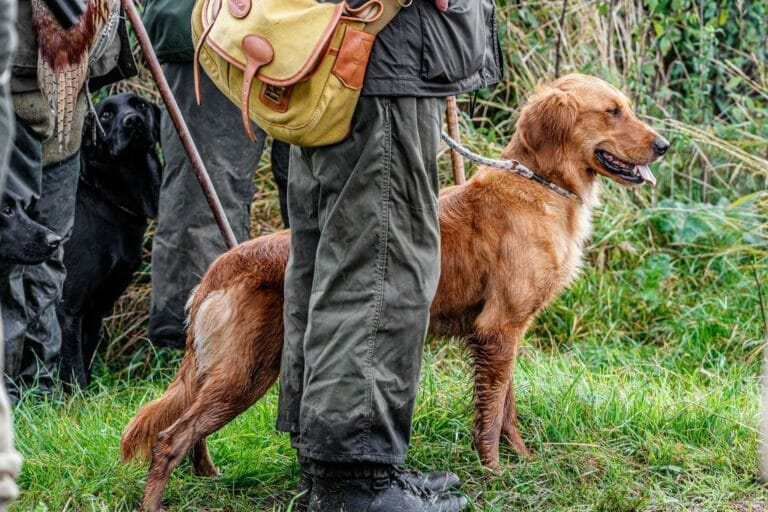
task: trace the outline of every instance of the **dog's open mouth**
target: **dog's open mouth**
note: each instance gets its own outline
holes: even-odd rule
[[[648,182],[652,185],[656,185],[656,179],[647,165],[641,164],[635,164],[625,161],[606,151],[598,149],[594,153],[596,158],[605,169],[625,181],[635,184],[640,184],[644,182]]]

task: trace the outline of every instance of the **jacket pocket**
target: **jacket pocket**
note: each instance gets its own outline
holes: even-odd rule
[[[427,81],[441,83],[451,83],[470,76],[482,69],[484,65],[485,51],[488,41],[488,30],[489,24],[486,18],[493,13],[486,13],[485,3],[478,0],[450,0],[448,10],[442,14],[429,2],[423,2],[419,4],[423,38],[422,53],[421,78]]]

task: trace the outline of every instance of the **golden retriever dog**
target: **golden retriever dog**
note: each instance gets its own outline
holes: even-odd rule
[[[473,437],[483,465],[499,469],[499,443],[504,443],[520,454],[529,453],[517,427],[513,369],[521,341],[534,316],[552,301],[578,274],[584,245],[592,230],[592,210],[598,203],[600,175],[627,187],[656,182],[647,165],[665,153],[670,144],[635,115],[627,99],[618,89],[599,79],[582,75],[568,75],[537,91],[523,107],[515,133],[502,156],[518,160],[543,178],[579,196],[575,200],[512,172],[488,167],[482,168],[464,185],[451,187],[441,192],[439,217],[442,237],[441,278],[431,310],[431,329],[435,333],[462,337],[473,360],[476,402]],[[171,472],[187,454],[197,475],[217,475],[206,446],[206,439],[258,400],[278,379],[283,333],[282,316],[284,273],[290,250],[289,232],[285,231],[245,242],[216,259],[189,300],[186,352],[176,377],[161,397],[143,407],[127,426],[121,440],[122,460],[151,456],[143,506],[152,511],[160,510],[162,493]]]

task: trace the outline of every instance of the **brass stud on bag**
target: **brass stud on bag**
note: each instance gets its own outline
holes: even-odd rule
[[[238,19],[242,19],[246,17],[249,13],[251,9],[252,3],[250,0],[229,0],[228,5],[230,13],[232,16]]]

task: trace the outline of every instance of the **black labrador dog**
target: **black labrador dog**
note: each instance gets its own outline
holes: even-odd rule
[[[22,205],[21,200],[11,190],[6,190],[0,197],[0,273],[15,264],[22,264],[31,265],[40,263],[50,257],[57,248],[61,242],[61,237],[51,230],[29,217]]]
[[[62,299],[57,311],[62,331],[62,352],[60,375],[66,386],[76,384],[84,388],[90,381],[90,367],[99,343],[102,320],[129,284],[133,274],[141,264],[143,241],[149,218],[154,218],[157,214],[162,167],[157,151],[160,134],[160,108],[135,94],[124,93],[108,97],[96,106],[96,116],[86,124],[81,151],[81,171],[77,197],[74,228],[71,237],[64,245],[64,261],[67,272]]]

